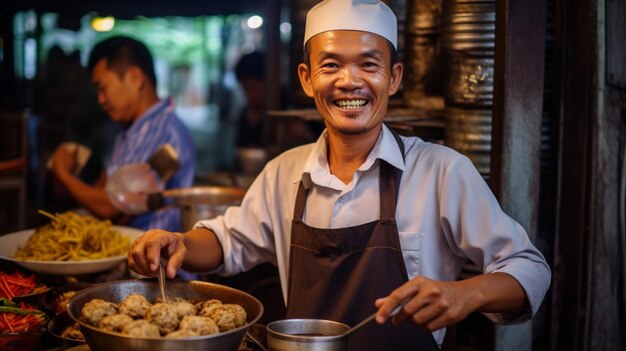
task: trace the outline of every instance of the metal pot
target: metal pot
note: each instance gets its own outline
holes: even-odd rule
[[[348,349],[348,334],[344,334],[351,329],[348,325],[334,321],[317,319],[286,319],[272,322],[267,325],[267,334],[268,346],[270,351],[344,351]]]
[[[244,197],[246,190],[241,188],[233,187],[205,186],[200,187],[194,187],[168,190],[148,195],[148,207],[152,209],[160,208],[165,204],[169,202],[181,209],[181,226],[183,231],[191,229],[196,222],[200,220],[209,219],[217,216],[223,214],[228,207],[238,205]]]
[[[180,297],[193,301],[198,301],[212,299],[218,299],[225,303],[233,303],[241,305],[247,313],[247,322],[244,326],[228,331],[215,334],[175,339],[163,338],[147,338],[131,337],[118,333],[103,331],[79,319],[83,305],[93,299],[98,299],[118,303],[131,293],[136,293],[142,295],[149,301],[153,301],[160,294],[158,283],[155,279],[132,280],[114,281],[96,285],[78,292],[70,301],[68,305],[68,312],[71,318],[78,323],[89,347],[94,351],[110,351],[112,347],[118,351],[149,351],[184,350],[190,351],[213,350],[237,350],[249,328],[260,319],[263,312],[263,306],[256,298],[242,291],[222,285],[198,281],[188,281],[176,280],[168,281],[167,288],[167,295]]]

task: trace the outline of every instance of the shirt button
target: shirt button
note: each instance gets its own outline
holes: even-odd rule
[[[342,203],[344,202],[344,198],[346,198],[344,196],[340,196],[338,199],[339,202]]]

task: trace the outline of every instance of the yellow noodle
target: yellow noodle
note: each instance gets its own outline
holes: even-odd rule
[[[82,216],[70,211],[54,215],[41,210],[38,212],[52,219],[50,223],[36,229],[35,233],[29,237],[25,246],[18,248],[15,256],[19,259],[38,260],[47,261],[52,260],[59,261],[96,259],[124,255],[130,247],[130,240],[118,231],[113,229],[109,220],[102,221],[90,216]]]

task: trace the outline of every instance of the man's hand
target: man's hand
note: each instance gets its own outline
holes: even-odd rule
[[[140,274],[150,276],[155,276],[160,264],[161,256],[167,260],[166,271],[167,277],[173,279],[179,269],[180,269],[187,254],[187,250],[183,241],[183,234],[170,232],[162,230],[154,229],[146,232],[134,241],[131,248],[128,253],[129,268]]]
[[[529,307],[525,292],[517,280],[507,273],[497,272],[495,273],[477,275],[471,278],[459,281],[435,281],[422,276],[417,276],[395,290],[385,298],[377,299],[374,304],[379,310],[376,317],[378,323],[384,323],[393,309],[403,301],[407,300],[400,312],[393,319],[394,323],[399,323],[406,320],[431,331],[452,325],[462,320],[469,314],[476,311],[480,312],[519,313]]]
[[[409,299],[393,320],[395,324],[408,320],[427,330],[433,331],[459,322],[475,309],[472,303],[473,294],[463,289],[463,285],[458,282],[435,281],[421,276],[417,276],[394,291],[388,297],[375,300],[375,305],[379,310],[375,320],[379,323],[384,323],[394,308],[405,300]]]
[[[63,143],[55,151],[52,156],[52,168],[55,175],[58,176],[63,173],[67,173],[72,174],[76,168],[78,163],[77,158],[77,147],[70,151]]]

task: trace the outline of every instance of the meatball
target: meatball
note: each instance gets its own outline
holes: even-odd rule
[[[212,304],[202,309],[198,316],[209,317],[216,323],[220,331],[225,331],[230,330],[245,324],[247,316],[245,311],[241,306],[234,304]]]
[[[170,303],[168,300],[168,304],[172,305],[175,309],[175,310],[180,321],[183,317],[188,316],[195,316],[197,313],[197,311],[193,304],[190,303],[186,301],[182,302],[176,302]]]
[[[187,300],[181,297],[175,297],[167,296],[167,303],[187,302],[188,302]],[[162,303],[164,302],[162,296],[160,295],[155,298],[155,303]]]
[[[160,337],[159,329],[156,325],[152,324],[146,320],[142,319],[137,320],[133,320],[123,328],[122,332],[128,336],[137,337]]]
[[[158,303],[151,306],[146,312],[144,318],[151,323],[158,326],[160,333],[164,335],[177,329],[179,324],[178,315],[174,306],[170,304]]]
[[[67,339],[80,340],[84,341],[85,340],[83,335],[81,331],[80,330],[78,323],[73,323],[62,331],[61,336],[62,337]]]
[[[98,326],[101,319],[107,316],[119,313],[118,312],[118,307],[113,303],[109,302],[99,299],[93,299],[84,305],[81,311],[81,318],[85,320],[89,323],[94,326]]]
[[[216,299],[211,299],[209,300],[201,301],[195,305],[197,311],[202,311],[204,308],[214,304],[222,304],[222,302],[220,300]]]
[[[198,336],[198,334],[190,330],[179,330],[181,329],[174,331],[169,333],[165,335],[165,337],[170,338],[181,338],[194,336]]]
[[[121,314],[127,315],[135,319],[142,318],[147,310],[151,305],[144,296],[137,294],[129,294],[119,305],[119,310]]]
[[[199,316],[185,316],[180,323],[179,330],[184,330],[191,331],[199,335],[205,335],[218,333],[219,329],[215,322],[211,318]]]
[[[113,315],[107,316],[101,319],[99,323],[100,328],[108,331],[117,332],[122,332],[123,328],[128,324],[134,320],[131,317],[125,314],[115,314]]]

